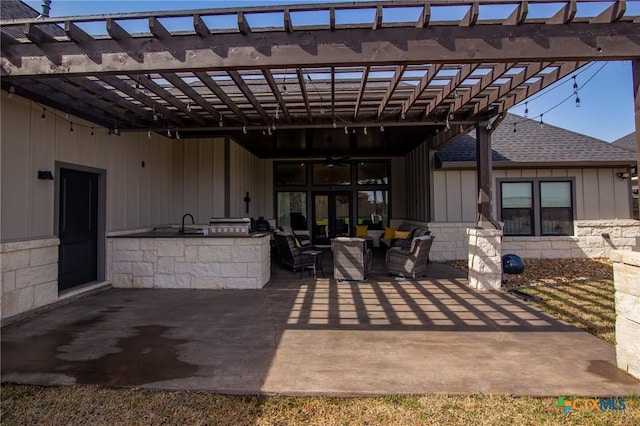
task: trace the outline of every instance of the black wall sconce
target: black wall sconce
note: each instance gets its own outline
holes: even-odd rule
[[[623,180],[625,180],[629,178],[630,177],[630,173],[628,172],[617,172],[616,175],[619,178]]]
[[[51,171],[38,171],[38,179],[43,180],[54,180],[54,178]]]

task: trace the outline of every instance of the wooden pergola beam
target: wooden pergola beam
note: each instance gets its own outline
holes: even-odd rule
[[[626,0],[617,0],[612,4],[600,14],[590,20],[591,25],[592,24],[609,23],[616,22],[623,18],[626,11]]]
[[[481,77],[479,83],[476,84],[469,90],[462,91],[458,98],[454,100],[453,107],[452,106],[453,111],[458,111],[461,107],[469,102],[498,79],[502,77],[507,71],[516,65],[515,62],[511,64],[497,64],[492,68],[491,72],[486,74]]]
[[[108,39],[98,39],[85,46],[61,42],[45,43],[39,46],[25,43],[2,46],[2,77],[39,76],[61,74],[87,75],[104,73],[191,72],[217,69],[294,68],[306,67],[402,64],[492,62],[575,60],[616,60],[629,59],[640,54],[637,23],[620,21],[608,24],[570,23],[559,25],[522,24],[517,26],[491,25],[476,25],[471,32],[468,27],[432,26],[427,32],[420,28],[383,28],[378,30],[352,29],[320,30],[312,32],[271,32],[267,38],[262,34],[216,34],[216,47],[199,35],[180,35],[150,43],[148,37],[135,37],[122,42]],[[123,55],[138,57],[144,51],[143,60],[123,60]],[[99,64],[90,59],[93,54],[102,58]],[[61,63],[56,63],[48,57],[61,58]],[[20,57],[20,61],[10,59]]]
[[[381,119],[388,104],[391,99],[396,88],[401,80],[403,75],[407,68],[407,65],[401,65],[397,67],[397,68],[384,95],[382,100],[378,108],[377,119]]]
[[[151,112],[131,102],[119,95],[96,82],[82,77],[74,77],[67,80],[71,83],[82,88],[86,91],[93,94],[98,97],[108,100],[124,109],[132,112],[148,122],[153,123],[153,117]]]
[[[410,95],[405,101],[402,106],[402,111],[406,113],[415,103],[420,97],[429,84],[437,74],[440,70],[442,68],[442,64],[433,64],[424,75],[419,83],[414,90]]]
[[[260,116],[265,123],[269,123],[270,119],[268,115],[264,109],[259,101],[252,92],[238,71],[234,70],[227,70],[227,72],[236,85],[244,95],[247,99],[253,106]]]
[[[296,72],[300,88],[303,101],[306,109],[309,122],[312,123],[313,121],[313,117],[310,103],[307,91],[303,73],[301,69],[297,69]]]
[[[221,119],[221,113],[194,89],[175,74],[165,73],[160,75],[175,87],[186,95],[186,96],[192,100],[204,110],[208,112],[212,117],[216,121]],[[187,113],[189,109],[187,106]]]
[[[106,25],[107,33],[115,40],[119,41],[123,41],[131,39],[133,37],[128,32],[113,19],[110,18],[106,20]]]
[[[249,122],[248,118],[243,112],[237,105],[217,83],[205,72],[195,72],[194,75],[231,110],[242,122],[247,123]]]
[[[186,104],[185,104],[159,85],[149,78],[132,78],[132,80],[136,81],[161,98],[191,118],[199,125],[205,125],[206,121],[204,118],[194,111],[190,111]]]
[[[66,20],[64,30],[69,39],[76,43],[81,44],[85,43],[87,44],[92,42],[96,40],[90,35],[83,30],[74,23]]]
[[[24,27],[24,32],[28,40],[36,45],[40,46],[46,44],[54,44],[58,41],[53,37],[46,33],[36,24],[27,23]]]
[[[161,23],[156,17],[150,17],[148,21],[148,25],[151,33],[158,39],[168,39],[172,37],[172,35]]]
[[[238,29],[241,34],[247,34],[251,33],[251,28],[245,16],[244,12],[240,11],[237,15],[237,23]]]
[[[279,106],[279,107],[288,123],[291,123],[291,116],[288,109],[287,105],[276,83],[270,70],[262,70],[263,74]]]
[[[507,19],[503,23],[503,25],[522,25],[526,20],[528,12],[528,1],[523,0],[515,9]]]
[[[155,110],[158,115],[162,115],[169,123],[175,126],[184,126],[185,121],[173,111],[146,95],[137,91],[131,86],[119,78],[114,76],[105,75],[100,77],[100,79],[114,88],[137,100],[146,105],[153,110]]]
[[[425,119],[437,108],[441,105],[448,96],[455,91],[458,86],[478,67],[478,64],[465,64],[460,69],[456,76],[449,81],[446,85],[442,87],[434,99],[432,99],[428,102],[423,115]],[[449,113],[453,112],[450,107]]]
[[[357,117],[360,109],[366,86],[370,70],[370,66],[365,66],[363,70],[358,93],[355,103],[354,108],[354,112],[353,117],[354,121],[357,121]]]

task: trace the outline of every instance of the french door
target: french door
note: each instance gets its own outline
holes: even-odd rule
[[[334,191],[330,192],[313,192],[312,217],[312,240],[314,245],[329,245],[331,238],[342,236],[350,236],[350,231],[351,193],[347,191]]]

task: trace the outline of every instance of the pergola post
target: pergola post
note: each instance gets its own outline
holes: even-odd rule
[[[469,285],[477,289],[488,290],[499,290],[502,280],[502,267],[501,254],[502,232],[499,225],[492,216],[492,175],[491,146],[489,124],[486,120],[476,125],[476,143],[478,202],[478,219],[476,227],[467,229],[468,251]]]
[[[636,377],[640,378],[640,327],[640,313],[637,308],[640,304],[640,241],[637,237],[635,248],[631,251],[616,250],[612,252],[611,258],[613,262],[615,294],[616,322],[615,328],[616,336],[616,358],[618,367]],[[636,59],[632,61],[633,85],[635,104],[636,144],[637,148],[638,164],[640,164],[640,60]]]

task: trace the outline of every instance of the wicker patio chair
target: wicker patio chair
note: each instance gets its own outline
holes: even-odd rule
[[[366,240],[362,238],[344,237],[338,237],[331,240],[334,265],[334,278],[337,280],[362,280],[366,279],[371,267],[372,250],[367,247]]]
[[[297,246],[293,235],[284,233],[275,233],[274,236],[276,244],[278,259],[281,264],[291,267],[294,273],[300,270],[303,270],[305,266],[313,265],[314,260],[311,256],[301,253],[306,250],[309,250],[309,246],[303,247],[299,247]]]
[[[433,237],[429,236],[414,237],[410,248],[404,249],[398,247],[389,249],[386,255],[385,264],[387,270],[390,274],[405,277],[409,277],[414,279],[419,278],[425,275],[427,270],[427,264],[429,260],[429,254],[433,241]]]

